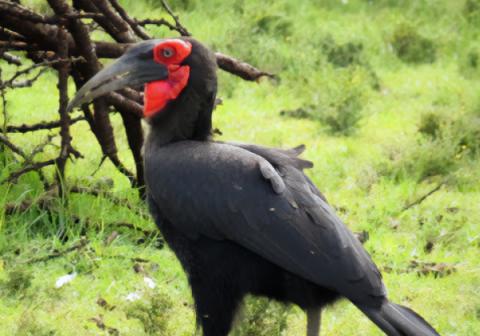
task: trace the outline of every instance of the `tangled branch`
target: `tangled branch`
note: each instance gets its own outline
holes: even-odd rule
[[[57,183],[61,187],[65,182],[65,169],[69,158],[82,157],[71,145],[72,137],[70,130],[71,125],[80,121],[86,121],[101,148],[103,157],[109,159],[121,173],[127,177],[133,186],[143,192],[143,161],[142,157],[143,135],[141,123],[143,98],[141,93],[133,89],[124,89],[95,100],[91,106],[82,106],[83,115],[72,119],[66,111],[66,105],[68,101],[68,78],[72,77],[77,89],[102,69],[100,58],[118,58],[133,44],[139,41],[152,38],[144,27],[151,25],[162,26],[184,36],[192,36],[165,0],[161,0],[161,4],[169,18],[138,19],[130,16],[117,0],[46,0],[54,14],[49,16],[41,14],[17,1],[0,0],[0,60],[18,68],[8,79],[2,80],[0,71],[0,94],[3,103],[4,123],[7,123],[5,91],[32,86],[50,68],[58,73],[59,111],[58,121],[44,122],[29,125],[25,124],[17,126],[4,124],[3,133],[21,133],[59,129],[60,147],[57,157],[36,162],[28,155],[5,136],[0,137],[0,142],[25,161],[18,171],[10,174],[4,182],[13,182],[24,174],[33,171],[38,171],[46,187],[48,182],[42,172],[43,168],[56,165]],[[216,53],[218,67],[245,80],[256,81],[263,77],[274,78],[272,74],[258,69],[251,65],[221,53]],[[118,111],[121,117],[131,153],[134,159],[136,173],[130,171],[118,156],[115,136],[109,114],[111,110]],[[91,33],[97,29],[104,31],[114,42],[92,40]]]

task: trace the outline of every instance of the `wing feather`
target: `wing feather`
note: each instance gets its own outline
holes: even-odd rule
[[[324,287],[335,290],[354,301],[373,303],[375,297],[384,297],[385,290],[378,270],[360,243],[336,215],[320,193],[302,171],[305,166],[296,156],[304,150],[303,146],[286,152],[252,146],[186,141],[163,147],[146,147],[146,176],[149,195],[164,215],[180,230],[192,238],[202,235],[217,239],[227,239],[235,242],[293,273]]]

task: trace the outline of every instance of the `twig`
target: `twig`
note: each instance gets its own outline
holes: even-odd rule
[[[50,122],[44,121],[31,125],[24,124],[15,126],[16,125],[9,125],[5,128],[7,133],[24,133],[41,130],[49,130],[60,127],[60,120],[55,121]],[[86,120],[84,116],[80,116],[71,119],[70,126],[80,121]]]
[[[46,72],[47,68],[42,68],[35,76],[31,78],[26,80],[20,81],[11,82],[4,86],[2,85],[5,83],[0,83],[0,87],[1,86],[6,89],[7,88],[22,88],[31,87],[35,82],[38,78]]]
[[[129,228],[130,229],[135,231],[142,232],[145,237],[150,237],[159,233],[159,231],[155,231],[145,230],[141,228],[137,227],[130,223],[125,223],[121,222],[123,223],[115,223],[111,224],[112,226]]]
[[[20,177],[25,174],[32,171],[39,171],[43,168],[47,166],[56,164],[56,159],[49,159],[51,160],[42,161],[33,163],[11,174],[6,178],[2,181],[1,180],[0,184],[9,183],[11,183],[15,181]]]
[[[26,211],[34,205],[38,205],[42,209],[48,209],[52,201],[54,196],[56,197],[56,193],[54,193],[54,189],[51,188],[39,198],[35,200],[23,200],[20,204],[10,203],[5,204],[5,215],[12,215],[16,212],[22,213]]]
[[[267,77],[275,80],[276,76],[268,72],[261,71],[249,64],[241,61],[230,56],[217,52],[215,54],[218,66],[222,69],[226,71],[236,75],[245,80],[252,81],[258,81],[262,77]]]
[[[24,159],[27,164],[29,164],[33,165],[32,161],[35,154],[33,151],[30,157],[22,150],[22,149],[15,145],[5,136],[1,134],[0,135],[0,142],[1,142],[8,147],[15,153]],[[49,185],[47,180],[42,171],[39,169],[37,171],[46,191],[49,187]],[[7,180],[3,181],[6,182]]]
[[[116,12],[112,8],[107,0],[95,0],[94,3],[95,7],[103,14],[109,23],[115,27],[115,29],[108,32],[118,41],[119,42],[135,42],[134,33],[129,24]],[[102,25],[101,20],[96,21]],[[108,30],[108,26],[105,27]]]
[[[49,134],[48,134],[44,141],[40,143],[37,144],[32,151],[30,155],[31,159],[33,160],[37,154],[38,154],[44,151],[45,148],[49,145],[55,146],[52,142],[52,141],[56,136],[57,135]]]
[[[12,151],[20,156],[25,159],[27,158],[27,156],[23,150],[17,146],[12,143],[7,137],[2,134],[0,134],[0,142],[2,143],[12,150]]]
[[[107,158],[104,154],[101,159],[99,164],[98,165],[91,174],[90,176],[95,176],[100,169]]]
[[[421,203],[430,196],[441,189],[442,186],[446,184],[446,182],[445,180],[441,182],[435,187],[431,190],[414,201],[408,204],[403,207],[402,212],[408,210],[413,207],[420,204]]]
[[[0,58],[4,60],[9,64],[13,64],[19,66],[22,64],[20,58],[16,56],[6,52],[1,51],[3,52],[0,52]]]
[[[17,17],[21,19],[30,21],[34,23],[47,23],[44,16],[34,12],[25,7],[21,6],[21,5],[11,1],[4,0],[0,0],[0,12],[8,13]]]
[[[16,72],[15,72],[11,78],[5,81],[0,83],[0,88],[8,88],[23,87],[31,85],[47,68],[42,69],[35,77],[22,83],[15,83],[15,80],[20,76],[28,74],[34,70],[40,67],[44,67],[51,66],[63,63],[68,63],[72,62],[83,61],[83,57],[71,58],[73,59],[65,58],[61,58],[53,60],[49,60],[34,64]]]
[[[23,263],[28,264],[29,264],[47,261],[63,256],[71,252],[82,249],[83,248],[89,244],[89,240],[84,237],[82,237],[79,242],[76,243],[70,247],[64,250],[60,251],[56,251],[48,255],[41,257],[33,258],[28,260]]]
[[[183,33],[177,29],[179,28],[175,25],[162,18],[163,19],[150,19],[136,20],[135,23],[140,26],[153,25],[161,26],[161,25],[165,26],[171,30],[171,31],[175,31],[181,34]]]
[[[151,37],[138,25],[136,21],[131,18],[130,17],[123,8],[118,2],[117,0],[110,0],[111,5],[112,5],[122,18],[124,20],[128,23],[137,36],[145,40],[151,39]]]
[[[6,98],[5,89],[4,88],[0,88],[0,97],[2,101],[2,111],[3,121],[2,130],[4,133],[7,126],[8,119],[9,119],[7,111],[7,102]],[[0,83],[2,80],[2,75],[3,73],[2,68],[0,68]]]
[[[178,16],[173,13],[173,12],[166,1],[167,0],[161,0],[162,6],[173,19],[175,22],[176,30],[183,36],[191,36],[191,34],[181,23]]]
[[[95,127],[92,129],[102,149],[102,152],[107,156],[120,172],[126,176],[132,185],[136,185],[136,180],[134,176],[123,164],[118,157],[116,144],[112,126],[108,114],[108,106],[103,98],[97,98],[93,103],[95,112],[93,118]],[[67,26],[72,34],[74,41],[87,62],[77,69],[82,73],[84,80],[93,77],[96,73],[100,71],[101,67],[95,52],[87,27],[78,20],[70,20]],[[75,12],[64,0],[47,0],[57,15],[63,16]],[[104,3],[104,1],[97,0],[97,4]]]
[[[0,27],[0,38],[9,41],[14,40],[21,41],[25,41],[26,39],[21,35],[15,32],[10,30],[3,27]]]
[[[139,38],[146,39],[150,36],[140,27],[149,24],[160,24],[185,36],[191,35],[165,0],[161,0],[162,7],[170,17],[158,20],[138,20],[129,16],[118,0],[47,0],[55,15],[42,15],[16,1],[0,0],[0,53],[0,57],[18,63],[8,52],[13,50],[26,51],[25,56],[36,63],[19,71],[11,78],[0,85],[0,94],[4,99],[5,88],[29,87],[49,66],[58,69],[64,65],[71,66],[70,74],[79,88],[102,68],[98,58],[118,58]],[[141,123],[143,98],[140,92],[130,89],[124,89],[118,92],[112,93],[93,101],[93,112],[88,105],[81,106],[85,116],[73,119],[66,124],[72,124],[80,120],[86,120],[100,145],[102,152],[130,181],[133,186],[138,186],[143,193],[143,162],[141,150],[143,139]],[[136,172],[136,176],[123,164],[118,155],[113,128],[108,114],[113,108],[120,113],[125,129],[130,150],[134,158]],[[257,80],[264,76],[274,78],[272,74],[260,70],[234,58],[218,53],[217,62],[220,68],[247,80]],[[44,122],[33,125],[10,126],[6,124],[8,118],[4,118],[4,132],[27,132],[43,129],[52,129],[65,125],[62,118],[57,122]],[[91,41],[91,24],[99,25],[115,42]],[[62,127],[62,136],[61,155],[55,163],[64,165],[65,150],[75,156],[81,155],[67,144],[65,133],[67,127]],[[37,165],[50,164],[50,161],[34,163],[31,156],[25,167],[13,175],[21,174],[36,169]],[[59,40],[64,41],[68,50],[63,57],[59,50]],[[26,76],[36,68],[44,66],[36,75]],[[77,56],[82,56],[83,63],[73,61]],[[82,19],[92,19],[87,24]],[[25,76],[26,80],[20,81],[21,76]],[[6,103],[3,99],[4,111]],[[69,61],[67,65],[63,63]]]
[[[137,118],[141,118],[143,115],[143,106],[132,100],[127,98],[120,94],[115,92],[111,92],[105,96],[108,103],[115,106],[117,110],[121,109],[126,111],[131,114],[135,115]]]

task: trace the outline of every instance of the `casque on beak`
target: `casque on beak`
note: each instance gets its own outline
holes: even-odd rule
[[[136,87],[146,83],[167,79],[169,74],[168,68],[164,65],[154,61],[153,52],[155,41],[146,41],[135,46],[130,49],[116,61],[99,72],[86,83],[82,87],[76,94],[67,107],[67,111],[71,111],[75,107],[88,102],[104,94],[129,86]]]

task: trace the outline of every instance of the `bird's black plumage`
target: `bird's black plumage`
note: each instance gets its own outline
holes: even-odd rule
[[[290,164],[279,164],[281,160],[277,160],[276,168],[265,158],[249,150],[229,144],[210,142],[183,141],[156,148],[148,146],[145,153],[148,158],[145,169],[149,194],[153,202],[159,206],[164,217],[174,223],[176,229],[193,239],[203,236],[210,239],[232,241],[293,273],[324,287],[339,292],[356,302],[378,306],[385,293],[379,272],[359,242],[337,217],[331,208],[308,181],[302,171]],[[275,159],[281,157],[277,151],[264,149]]]
[[[320,192],[302,170],[311,167],[311,162],[298,158],[304,147],[286,150],[244,144],[215,142],[210,139],[212,113],[216,92],[215,60],[211,52],[195,40],[186,38],[192,45],[192,53],[181,64],[190,66],[190,76],[188,84],[180,95],[149,121],[151,128],[144,147],[145,171],[149,206],[156,223],[187,272],[196,306],[197,315],[206,336],[225,336],[229,332],[235,311],[244,296],[251,293],[298,304],[303,308],[321,307],[341,297],[349,299],[386,333],[392,336],[422,336],[439,335],[436,331],[418,315],[409,309],[389,302],[379,271],[360,243],[337,216]]]

